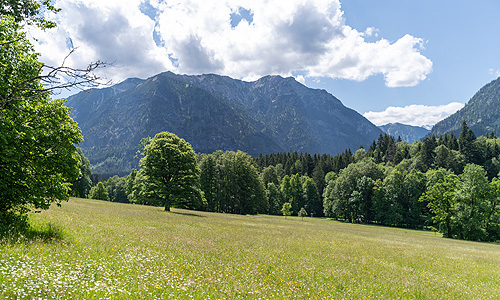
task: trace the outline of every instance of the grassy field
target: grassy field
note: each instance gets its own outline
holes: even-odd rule
[[[0,244],[0,299],[28,299],[235,299],[498,299],[500,292],[500,245],[444,239],[430,232],[341,223],[320,219],[266,216],[245,216],[197,212],[173,209],[169,214],[160,208],[130,205],[80,199],[72,199],[60,208],[56,207],[32,217],[34,227],[44,238],[23,238],[17,241],[5,240]]]

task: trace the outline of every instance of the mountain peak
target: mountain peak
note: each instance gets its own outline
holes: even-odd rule
[[[477,136],[488,134],[493,131],[497,134],[500,133],[500,77],[482,87],[469,101],[463,108],[433,126],[431,133],[437,136],[447,133],[453,132],[458,136],[461,128],[462,120],[465,120],[469,126]]]
[[[264,153],[300,151],[304,152],[337,154],[349,148],[356,149],[361,145],[368,146],[382,131],[352,109],[347,108],[335,97],[323,90],[311,89],[297,82],[293,77],[267,76],[251,83],[214,74],[192,75],[178,75],[171,72],[165,72],[144,80],[131,79],[112,87],[88,93],[80,93],[69,98],[68,105],[73,107],[72,116],[80,124],[85,140],[80,146],[93,166],[95,173],[128,172],[138,164],[134,158],[140,139],[164,131],[172,132],[191,143],[195,151],[209,153],[218,150],[242,150],[252,155]]]
[[[399,137],[403,140],[411,144],[412,143],[426,136],[429,132],[431,131],[423,127],[408,125],[396,122],[397,123],[389,123],[385,125],[379,126],[378,127],[387,134],[392,136],[396,138]]]

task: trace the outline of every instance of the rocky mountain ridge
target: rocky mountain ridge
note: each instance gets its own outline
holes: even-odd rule
[[[71,115],[79,124],[85,140],[79,145],[92,164],[94,173],[125,173],[138,164],[138,160],[133,158],[142,138],[164,131],[170,131],[187,140],[197,152],[210,153],[216,150],[242,150],[252,155],[288,151],[337,154],[348,148],[355,150],[361,145],[367,146],[383,132],[354,110],[345,107],[337,98],[323,90],[310,89],[291,78],[276,76],[267,76],[251,83],[213,74],[190,76],[165,72],[144,80],[132,78],[110,87],[82,92],[68,98],[67,106],[73,107]]]

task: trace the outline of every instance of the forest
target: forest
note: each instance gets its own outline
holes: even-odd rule
[[[388,135],[382,135],[366,149],[361,147],[353,153],[350,148],[338,155],[299,153],[276,153],[261,155],[255,158],[241,151],[217,151],[211,154],[195,154],[187,142],[170,133],[164,133],[168,141],[160,145],[150,138],[142,140],[141,170],[133,169],[129,175],[124,177],[114,176],[102,182],[96,182],[97,177],[90,174],[90,165],[80,152],[84,162],[81,166],[83,176],[73,183],[72,195],[117,202],[184,208],[214,212],[240,214],[285,214],[284,207],[289,204],[291,215],[306,214],[312,217],[326,217],[346,222],[375,224],[407,228],[435,230],[450,238],[484,241],[497,241],[500,237],[500,181],[498,177],[499,170],[500,140],[492,133],[486,136],[476,137],[464,120],[459,138],[452,134],[446,134],[439,137],[430,136],[410,144]],[[177,165],[188,164],[186,160],[158,163],[165,159],[152,154],[172,144],[182,144],[185,153],[191,153],[191,174],[188,182],[182,182],[176,186],[165,186],[166,179],[154,172],[163,173]],[[157,164],[156,172],[150,164]],[[167,157],[175,157],[171,152]]]

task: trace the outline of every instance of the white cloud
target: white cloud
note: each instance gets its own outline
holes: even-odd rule
[[[50,65],[58,66],[69,52],[68,41],[77,49],[67,60],[67,65],[78,67],[85,67],[88,63],[98,60],[112,63],[114,67],[103,69],[99,74],[116,82],[131,77],[146,77],[167,70],[174,70],[165,49],[157,46],[153,38],[155,22],[141,12],[139,8],[140,0],[100,1],[92,0],[59,0],[55,5],[63,10],[56,15],[58,25],[56,29],[45,32],[36,32],[32,34],[38,39],[36,49],[42,53],[42,61]]]
[[[418,126],[429,127],[464,107],[464,103],[453,102],[446,105],[433,106],[419,105],[411,105],[403,107],[388,107],[385,111],[379,112],[374,112],[370,111],[363,114],[363,116],[378,126],[396,122],[409,125]]]
[[[113,62],[120,67],[106,70],[107,75],[115,80],[130,77],[145,77],[167,70],[180,73],[197,74],[210,72],[248,80],[271,74],[287,75],[293,72],[301,72],[306,77],[323,77],[340,78],[360,81],[377,74],[383,74],[387,87],[415,86],[432,71],[432,62],[420,53],[424,44],[422,39],[407,35],[392,43],[382,37],[375,42],[367,42],[364,37],[378,37],[379,31],[371,26],[361,33],[347,25],[339,0],[300,0],[278,1],[254,0],[179,0],[173,1],[145,0],[57,0],[56,6],[63,9],[57,16],[58,29],[47,33],[36,33],[40,41],[37,47],[45,61],[56,65],[69,52],[65,42],[70,39],[79,51],[70,59],[73,64],[84,64],[98,59]],[[231,15],[240,15],[241,8],[248,12],[251,17],[243,18],[234,28],[231,22]],[[144,7],[153,10],[154,14],[145,11]]]
[[[500,77],[500,70],[490,69],[488,70],[489,74],[490,74],[496,77]]]
[[[296,81],[304,85],[306,85],[306,84],[304,76],[300,75],[297,75],[295,78]]]
[[[379,30],[373,27],[368,27],[363,34],[363,36],[369,37],[373,36],[378,37]]]

